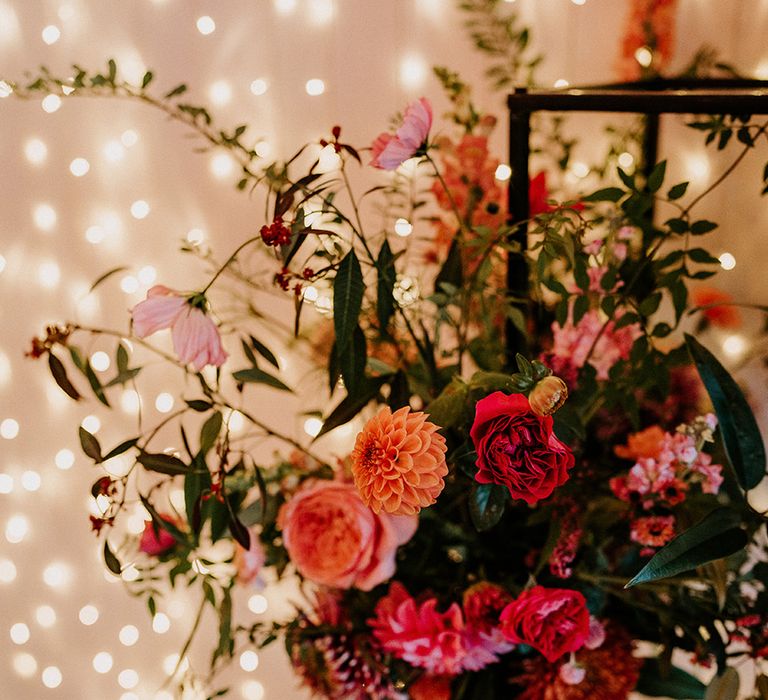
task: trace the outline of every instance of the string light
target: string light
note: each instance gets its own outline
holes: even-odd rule
[[[589,174],[590,170],[588,165],[582,162],[577,161],[572,164],[571,169],[574,175],[579,178],[584,178]]]
[[[259,662],[259,657],[257,653],[251,650],[247,650],[242,653],[239,660],[240,667],[247,672],[251,672],[257,669]]]
[[[214,177],[221,180],[229,178],[232,176],[235,170],[236,162],[228,153],[220,153],[212,156],[210,163],[210,170]]]
[[[132,129],[128,129],[122,133],[120,139],[122,143],[125,147],[129,148],[135,145],[138,141],[139,137],[137,132]]]
[[[23,623],[15,623],[10,629],[10,637],[13,643],[18,645],[22,645],[29,641],[30,637],[30,631],[28,626]]]
[[[186,237],[187,241],[192,245],[200,245],[205,239],[205,233],[202,229],[198,228],[194,228],[189,230]]]
[[[735,268],[736,264],[736,259],[730,252],[725,252],[718,257],[721,267],[725,270],[731,270]]]
[[[0,437],[9,440],[15,439],[18,435],[20,429],[19,424],[14,418],[5,418],[0,424]]]
[[[123,581],[130,582],[137,580],[139,578],[140,574],[138,570],[135,565],[131,563],[123,568],[121,573],[121,577]]]
[[[54,666],[49,666],[44,669],[42,673],[42,681],[45,686],[52,689],[57,687],[63,682],[62,674],[59,668]]]
[[[119,140],[109,140],[104,146],[102,152],[106,160],[113,163],[121,161],[125,155],[125,147]]]
[[[48,25],[42,30],[41,35],[43,40],[46,44],[51,45],[55,43],[60,39],[61,33],[58,27],[54,25]]]
[[[401,237],[406,237],[412,234],[413,228],[412,224],[406,219],[402,218],[398,218],[395,222],[394,226],[394,230],[397,235]]]
[[[170,627],[170,620],[166,614],[162,613],[157,613],[153,618],[152,625],[153,631],[159,634],[163,634],[169,631]]]
[[[40,264],[38,268],[38,281],[42,287],[50,289],[54,288],[59,284],[61,277],[61,272],[58,264],[53,261],[47,261]]]
[[[57,220],[57,213],[51,205],[43,203],[36,206],[33,211],[33,221],[38,228],[46,232],[52,230],[56,224]]]
[[[174,398],[170,393],[166,392],[161,392],[156,398],[155,403],[155,407],[158,412],[163,413],[167,413],[171,411],[173,407],[174,403]]]
[[[0,494],[7,494],[12,493],[14,485],[14,481],[13,477],[7,474],[3,473],[0,476]]]
[[[226,80],[220,80],[213,83],[210,87],[208,93],[210,99],[213,104],[217,106],[223,106],[229,103],[232,97],[232,87]]]
[[[268,609],[268,602],[265,596],[261,594],[254,594],[249,599],[247,604],[250,611],[256,614],[263,614]]]
[[[648,67],[652,64],[653,60],[653,55],[651,50],[648,47],[644,46],[636,49],[634,56],[636,61],[643,67]]]
[[[41,105],[43,110],[47,113],[54,113],[61,107],[62,101],[58,95],[51,94],[42,99]]]
[[[59,563],[54,563],[46,567],[43,573],[43,579],[46,585],[56,588],[65,586],[69,581],[71,577],[70,569],[66,565]]]
[[[617,161],[620,167],[626,170],[631,167],[634,163],[634,157],[631,153],[627,152],[623,152],[618,156]]]
[[[325,85],[323,80],[319,79],[311,79],[306,82],[305,89],[308,95],[313,96],[318,96],[324,93],[325,89]]]
[[[26,470],[21,477],[21,482],[22,486],[26,491],[33,492],[39,490],[41,483],[41,479],[40,474],[32,470]]]
[[[56,467],[62,470],[68,470],[74,465],[75,459],[74,453],[70,450],[65,448],[60,450],[59,450],[55,456],[54,461]]]
[[[113,665],[113,659],[110,653],[103,651],[96,654],[93,659],[92,664],[94,669],[97,673],[104,674],[108,673],[111,669]]]
[[[121,394],[120,401],[121,407],[123,411],[129,414],[134,414],[138,413],[140,406],[140,397],[137,391],[131,389],[127,389]]]
[[[7,559],[0,559],[0,583],[7,584],[12,583],[15,579],[17,574],[17,570],[14,563]]]
[[[18,675],[25,677],[31,677],[37,670],[37,661],[31,654],[24,652],[15,655],[13,661],[13,666]]]
[[[138,280],[134,276],[130,275],[126,275],[121,279],[120,286],[122,291],[127,294],[133,294],[137,292],[140,285]]]
[[[740,335],[734,334],[734,335],[727,336],[723,342],[723,349],[726,354],[732,358],[739,358],[746,350],[747,344],[744,338]]]
[[[37,608],[35,612],[35,617],[37,622],[41,627],[48,628],[52,627],[56,622],[57,617],[53,607],[46,605],[42,605]]]
[[[97,351],[91,355],[90,361],[93,368],[98,371],[106,371],[110,366],[110,359],[106,352],[102,351]]]
[[[305,420],[304,425],[304,430],[306,434],[312,437],[315,437],[319,434],[323,424],[322,420],[316,417],[310,417]]]
[[[34,165],[40,165],[46,161],[48,150],[46,144],[41,140],[37,138],[32,138],[27,141],[24,148],[25,158]]]
[[[510,166],[502,163],[496,169],[495,174],[495,178],[500,181],[504,181],[509,180],[512,174],[512,170]]]
[[[205,15],[197,18],[196,26],[199,32],[203,35],[208,35],[214,32],[216,28],[215,21],[209,16]]]
[[[157,269],[150,265],[145,265],[138,271],[137,276],[141,284],[148,286],[153,284],[157,277]]]
[[[94,434],[98,432],[101,427],[101,421],[97,416],[93,415],[87,415],[81,423],[82,427],[89,432]]]
[[[565,79],[561,78],[554,81],[553,87],[554,87],[558,89],[564,88],[569,86],[569,82]]]
[[[70,171],[73,175],[77,177],[81,177],[87,174],[90,169],[90,165],[88,161],[84,158],[78,157],[71,162],[69,167]]]
[[[119,641],[126,646],[132,646],[139,640],[139,630],[133,625],[127,625],[122,627],[119,633]]]
[[[428,69],[427,64],[421,56],[414,54],[409,54],[401,59],[399,74],[401,84],[406,88],[414,89],[419,88],[424,84],[428,74]]]
[[[8,542],[14,544],[20,543],[27,535],[29,531],[29,521],[24,515],[14,515],[8,521],[5,530],[5,536]]]
[[[125,689],[131,689],[137,686],[139,682],[139,675],[134,669],[125,669],[118,674],[118,684]]]
[[[241,692],[245,700],[263,700],[265,692],[262,683],[254,680],[245,682],[241,687]]]
[[[5,98],[11,95],[13,91],[12,87],[5,81],[0,81],[0,98]],[[2,27],[2,22],[0,22],[0,27]]]
[[[130,208],[130,212],[133,217],[138,220],[144,219],[150,212],[150,205],[144,200],[137,200],[132,203]]]
[[[333,0],[309,0],[309,18],[312,23],[319,26],[327,25],[334,19],[335,10]]]
[[[251,93],[257,96],[263,95],[267,92],[268,88],[267,82],[263,79],[257,79],[252,81],[250,85],[250,89]]]
[[[270,155],[271,151],[271,146],[269,142],[261,140],[254,148],[254,150],[258,156],[262,158],[266,158]]]
[[[90,626],[96,623],[99,618],[99,610],[94,606],[89,604],[81,608],[78,615],[79,621],[86,626]]]

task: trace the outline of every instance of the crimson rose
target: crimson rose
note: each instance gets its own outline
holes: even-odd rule
[[[478,469],[475,478],[478,483],[492,483],[506,486],[513,498],[525,500],[529,505],[533,505],[539,500],[550,496],[554,489],[568,481],[568,470],[574,466],[574,457],[569,447],[560,441],[553,433],[553,420],[551,416],[538,416],[532,412],[527,398],[521,394],[508,395],[498,391],[477,402],[475,418],[470,433],[478,455],[476,462]]]
[[[566,589],[549,589],[538,585],[524,592],[514,601],[506,606],[501,614],[501,631],[512,642],[525,644],[539,650],[549,662],[554,662],[565,653],[576,651],[581,648],[589,637],[590,618],[584,596],[577,591]]]

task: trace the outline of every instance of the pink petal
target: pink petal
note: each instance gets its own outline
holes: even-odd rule
[[[144,338],[160,330],[171,327],[186,305],[186,299],[169,289],[160,285],[156,285],[149,290],[146,299],[134,306],[131,312],[133,320],[133,327],[135,335],[140,338]]]

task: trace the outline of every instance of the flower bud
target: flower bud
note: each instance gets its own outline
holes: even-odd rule
[[[564,381],[558,377],[554,376],[548,376],[539,381],[529,395],[529,402],[532,412],[540,416],[547,416],[558,410],[565,402],[568,396],[568,388]]]

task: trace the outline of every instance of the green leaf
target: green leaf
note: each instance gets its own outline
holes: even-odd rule
[[[114,275],[118,273],[127,269],[127,266],[119,266],[108,271],[100,276],[91,286],[88,293],[92,293],[95,289],[109,278]]]
[[[764,478],[766,471],[766,452],[759,428],[751,409],[742,391],[727,371],[711,352],[699,343],[693,336],[686,334],[685,339],[689,352],[695,363],[715,409],[727,455],[742,488],[746,490],[754,488]]]
[[[469,503],[469,508],[472,521],[478,531],[488,530],[499,522],[503,516],[507,497],[507,491],[505,487],[495,484],[482,484],[474,483],[471,489]]]
[[[376,262],[377,274],[377,316],[379,323],[380,329],[383,333],[387,328],[395,307],[394,302],[393,291],[396,279],[395,258],[386,239],[381,248]]]
[[[117,346],[116,353],[116,363],[117,369],[119,374],[124,373],[128,371],[129,358],[128,351],[121,341]]]
[[[382,377],[366,379],[365,383],[360,392],[357,396],[353,396],[347,395],[332,411],[325,420],[321,430],[315,438],[316,439],[351,420],[378,394],[380,389],[386,382],[386,378]]]
[[[105,406],[110,407],[109,401],[108,401],[104,392],[104,387],[92,368],[90,362],[85,363],[84,373],[94,393],[100,402],[104,404]]]
[[[103,461],[101,454],[101,447],[96,437],[81,426],[79,429],[79,436],[81,447],[84,453],[98,464]]]
[[[719,226],[715,223],[707,220],[700,220],[691,224],[690,229],[692,234],[696,235],[700,235],[705,234],[717,228]]]
[[[293,390],[280,380],[272,375],[256,367],[246,369],[237,371],[233,373],[233,377],[237,382],[246,383],[258,383],[265,384],[279,390],[291,392]]]
[[[666,221],[665,224],[673,233],[681,234],[687,232],[689,229],[689,225],[687,221],[681,218],[671,218]]]
[[[365,335],[358,325],[353,332],[352,342],[348,343],[344,351],[339,354],[339,367],[349,396],[356,396],[364,385],[367,351]]]
[[[727,667],[722,675],[717,675],[711,680],[704,696],[704,700],[737,700],[740,686],[740,680],[738,672],[732,667]]]
[[[443,283],[446,283],[456,288],[462,287],[463,279],[463,266],[461,252],[461,247],[459,243],[458,238],[454,238],[449,249],[448,255],[435,280],[434,286],[435,290],[440,290]]]
[[[200,451],[204,457],[214,445],[220,433],[223,421],[223,417],[220,411],[216,411],[208,418],[202,427],[200,437]]]
[[[107,462],[106,461],[127,451],[136,445],[139,439],[140,438],[136,437],[122,442],[111,450],[103,457],[103,461]]]
[[[144,75],[142,81],[142,86],[141,84],[142,89],[145,89],[150,83],[153,79],[154,75],[151,71],[147,71]]]
[[[337,346],[341,354],[346,348],[347,344],[351,341],[354,330],[357,326],[364,293],[363,279],[360,265],[354,250],[350,250],[340,264],[334,283],[333,295],[334,305],[334,323]]]
[[[183,474],[187,474],[190,470],[188,465],[175,456],[162,453],[149,453],[143,452],[137,457],[137,461],[148,470],[155,472],[173,476]]]
[[[108,81],[113,84],[114,84],[116,78],[117,72],[117,67],[116,63],[113,59],[109,59],[108,64]]]
[[[219,639],[217,647],[213,654],[213,661],[221,657],[231,656],[234,645],[234,641],[231,636],[232,608],[232,603],[230,589],[226,587],[223,591],[223,599],[217,607],[219,615]]]
[[[650,316],[658,310],[662,297],[662,292],[655,292],[644,299],[638,308],[639,312],[644,316]]]
[[[625,185],[632,191],[637,191],[635,180],[634,176],[629,174],[620,168],[617,168],[617,172],[620,178]]]
[[[655,554],[643,568],[625,587],[628,588],[639,584],[671,577],[677,574],[694,569],[702,564],[728,556],[740,550],[747,544],[748,538],[740,526],[741,518],[739,514],[726,508],[718,508],[710,513],[690,528],[676,537]]]
[[[464,412],[469,391],[469,386],[458,376],[454,376],[448,386],[444,388],[440,395],[427,405],[424,411],[430,416],[430,421],[443,428],[448,428],[459,424]]]
[[[185,400],[185,402],[189,408],[197,412],[203,413],[209,411],[213,406],[210,402],[202,400]]]
[[[581,202],[597,202],[604,201],[617,202],[625,195],[625,191],[623,189],[616,187],[609,187],[607,188],[603,188],[581,198]]]
[[[668,192],[667,196],[669,200],[675,200],[679,199],[684,196],[688,188],[689,182],[683,182],[673,186]]]
[[[103,385],[104,389],[110,388],[117,385],[124,385],[136,377],[142,368],[140,367],[136,367],[121,372],[110,381]]]
[[[652,192],[657,192],[662,186],[666,170],[666,161],[662,161],[655,165],[647,181],[647,187]]]
[[[162,517],[147,498],[141,494],[139,496],[141,502],[148,512],[156,528],[163,529],[173,536],[176,541],[182,544],[187,544],[187,539],[185,533],[180,530],[173,522],[170,522]]]
[[[669,673],[663,673],[659,659],[646,659],[643,664],[638,684],[635,689],[639,693],[654,697],[666,697],[678,700],[703,700],[706,688],[699,680],[681,669],[673,666]]]
[[[252,335],[249,335],[252,347],[265,359],[277,369],[280,369],[278,360],[268,347],[262,343]]]
[[[184,84],[180,84],[174,88],[165,95],[165,99],[169,99],[176,96],[180,95],[187,91],[187,86]]]
[[[104,560],[109,571],[119,576],[122,572],[122,568],[119,560],[111,550],[107,539],[105,539],[103,551]]]
[[[225,501],[229,518],[229,528],[232,535],[236,542],[246,550],[250,550],[251,536],[249,531],[238,518],[233,509],[229,498],[225,497]]]
[[[48,362],[51,373],[58,386],[69,396],[76,401],[80,400],[82,397],[67,376],[66,370],[62,362],[51,351],[48,355]]]

